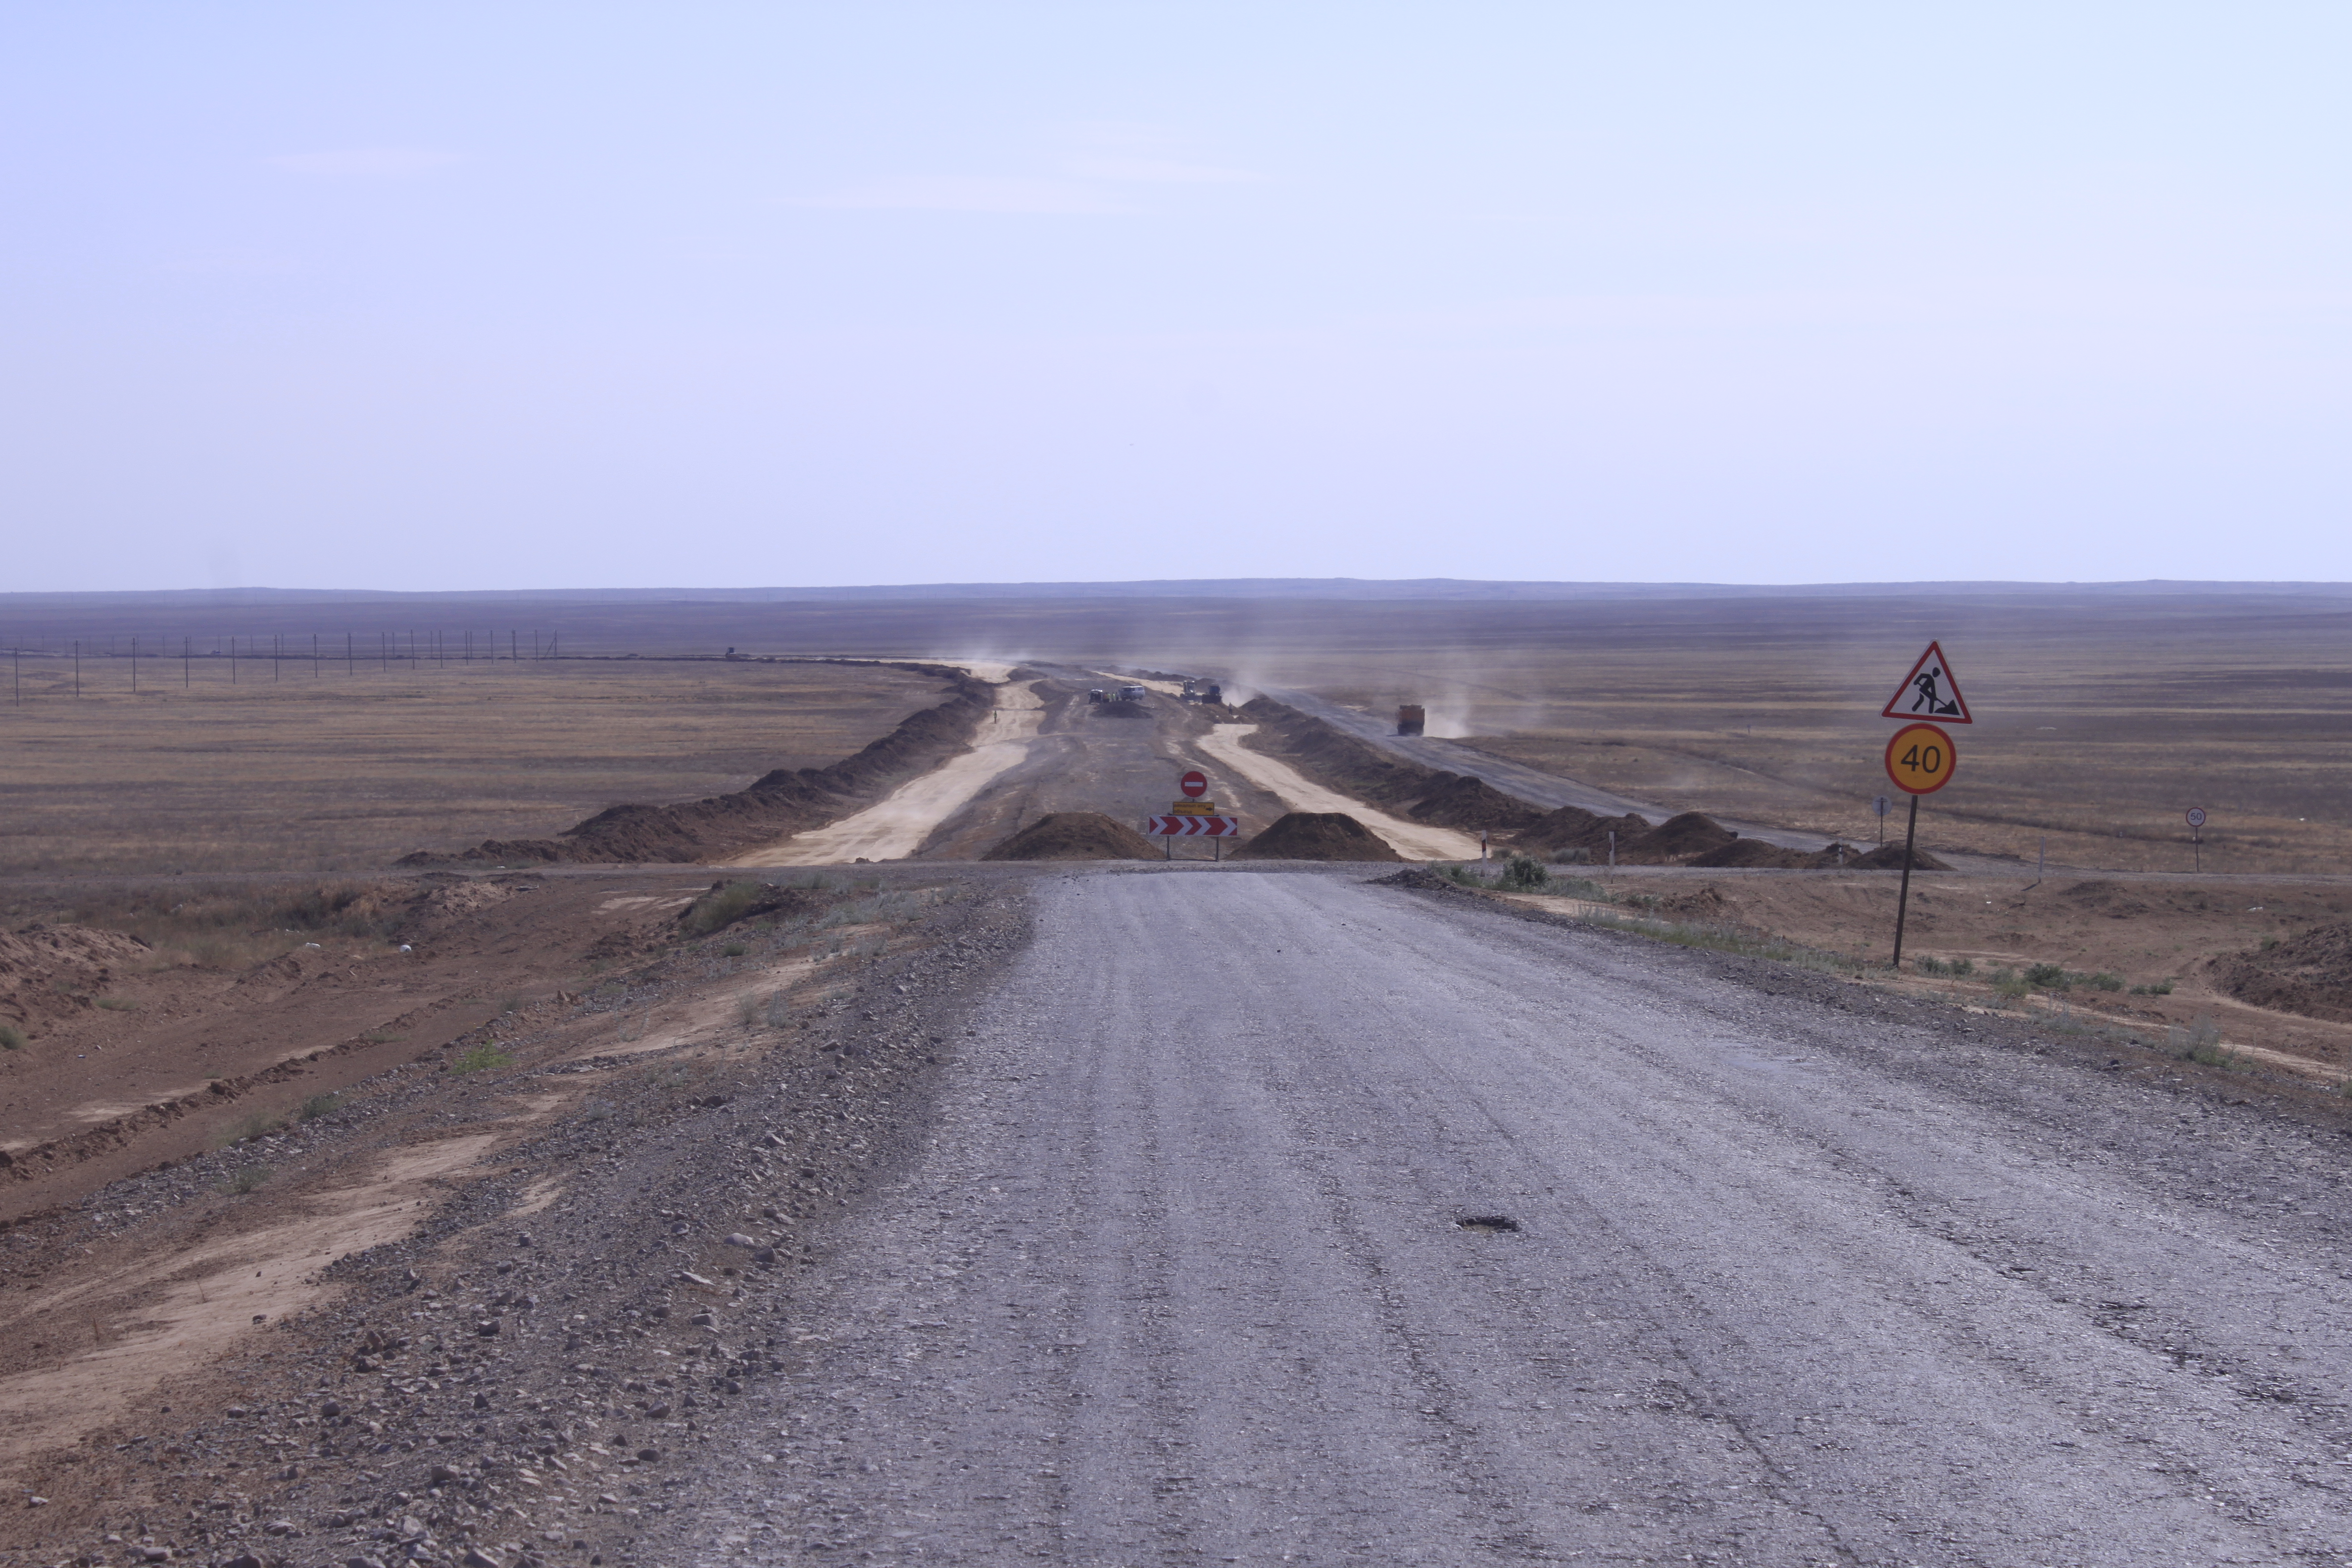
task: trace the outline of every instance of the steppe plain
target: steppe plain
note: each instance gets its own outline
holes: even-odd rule
[[[431,1543],[425,1560],[715,1562],[751,1549],[664,1533],[695,1510],[670,1459],[741,1438],[739,1398],[814,1356],[763,1278],[812,1300],[919,1144],[926,1106],[967,1031],[995,1028],[972,986],[1022,952],[1042,869],[976,858],[1046,812],[1156,810],[1179,763],[1201,762],[1254,827],[1296,803],[1265,779],[1218,769],[1214,716],[1154,696],[1148,724],[1099,717],[1084,689],[1112,672],[1218,676],[1234,698],[1294,689],[1371,712],[1423,701],[1437,734],[1642,800],[1867,845],[1884,700],[1929,636],[1942,639],[1974,710],[1958,780],[1922,814],[1922,842],[1963,868],[1916,881],[1910,951],[1975,965],[1976,979],[1837,968],[1883,952],[1895,879],[1877,873],[1575,868],[1601,901],[1526,898],[1517,913],[1675,929],[1740,984],[1943,1008],[2032,1076],[2069,1062],[2126,1089],[2282,1119],[2231,1136],[2241,1152],[2340,1124],[2352,1025],[2245,1005],[2203,983],[2210,961],[2346,918],[2352,603],[2325,595],[2082,594],[1383,603],[1210,598],[825,603],[95,605],[28,609],[11,617],[23,701],[10,707],[0,952],[23,1045],[0,1056],[2,1398],[16,1417],[0,1454],[29,1503],[0,1512],[0,1562],[119,1562],[165,1549],[218,1563],[327,1563]],[[772,771],[833,764],[942,699],[941,663],[987,671],[1020,747],[887,865],[815,866],[790,847],[729,864],[393,865],[402,855],[549,837],[614,804],[722,797]],[[664,1272],[588,1284],[546,1247],[610,1250],[617,1234],[653,1245]],[[2000,998],[1984,977],[2042,962],[2141,988]],[[342,643],[353,661],[241,662],[235,685],[213,647]],[[439,645],[521,657],[394,665],[390,637]],[[726,882],[784,883],[750,921],[728,921]],[[2182,809],[2212,813],[2194,873]],[[758,1304],[766,1332],[715,1332]],[[80,642],[82,696],[55,654]],[[129,690],[128,638],[151,654]]]

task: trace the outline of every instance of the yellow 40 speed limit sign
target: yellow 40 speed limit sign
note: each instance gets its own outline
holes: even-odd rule
[[[1950,735],[1935,724],[1917,723],[1906,726],[1892,738],[1885,751],[1885,770],[1895,786],[1915,796],[1935,793],[1951,780],[1957,753]]]

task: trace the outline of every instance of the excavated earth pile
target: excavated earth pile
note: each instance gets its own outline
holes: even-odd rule
[[[2264,948],[2245,952],[2216,963],[2210,974],[2214,986],[2225,994],[2253,1005],[2336,1022],[2352,1022],[2352,922],[2318,926]]]
[[[401,858],[400,867],[464,862],[509,866],[544,862],[606,863],[693,862],[774,840],[847,815],[967,747],[996,704],[997,688],[950,667],[908,663],[891,666],[938,678],[951,689],[948,700],[908,717],[891,731],[849,757],[825,767],[773,771],[736,793],[674,805],[623,805],[609,807],[550,839],[491,840],[455,856],[422,850]]]
[[[0,1018],[16,1026],[35,1026],[86,1009],[90,995],[105,989],[118,966],[142,964],[153,957],[146,944],[126,934],[75,925],[36,925],[16,931],[0,931]]]
[[[1087,812],[1048,814],[981,856],[983,860],[1001,861],[1093,860],[1158,858],[1160,853],[1142,835],[1102,814]]]
[[[1598,861],[1609,852],[1609,834],[1614,830],[1620,860],[1625,860],[1625,847],[1652,830],[1648,820],[1633,813],[1611,818],[1570,805],[1562,806],[1544,815],[1534,826],[1520,834],[1514,847],[1555,858],[1570,850],[1584,850]]]
[[[1472,830],[1517,831],[1531,827],[1546,819],[1543,810],[1501,791],[1475,776],[1443,772],[1434,773],[1431,792],[1406,809],[1406,816],[1437,826]]]
[[[1234,716],[1259,728],[1243,743],[1288,762],[1318,783],[1372,805],[1399,809],[1404,816],[1435,826],[1476,831],[1515,832],[1531,828],[1548,820],[1543,809],[1500,791],[1475,776],[1429,768],[1386,752],[1325,721],[1267,698],[1258,697],[1238,710]]]
[[[1340,813],[1293,813],[1287,814],[1233,852],[1229,858],[1339,861],[1401,861],[1403,858],[1351,816]]]
[[[1699,812],[1680,813],[1627,846],[1621,841],[1620,856],[1622,860],[1628,848],[1643,861],[1661,863],[1676,862],[1725,848],[1737,841],[1738,836]]]

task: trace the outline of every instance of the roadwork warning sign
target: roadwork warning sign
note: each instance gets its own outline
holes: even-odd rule
[[[1959,724],[1972,723],[1964,698],[1937,642],[1931,642],[1883,710],[1882,717],[1899,720],[1925,720]]]

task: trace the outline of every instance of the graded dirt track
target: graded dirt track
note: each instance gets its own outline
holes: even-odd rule
[[[999,682],[1000,701],[971,747],[932,771],[908,782],[873,806],[823,827],[803,832],[769,847],[727,857],[730,863],[753,867],[829,865],[910,858],[947,818],[966,805],[999,777],[1025,762],[1044,716],[1044,704],[1032,685],[984,675]]]
[[[1199,742],[1201,750],[1226,768],[1276,795],[1289,811],[1351,815],[1408,860],[1477,859],[1480,850],[1476,836],[1398,817],[1318,784],[1279,759],[1247,749],[1240,742],[1257,727],[1246,724],[1219,724]]]
[[[2342,1115],[2303,1123],[2140,1065],[2114,1071],[2016,1030],[1767,965],[1511,919],[1343,876],[1224,870],[1066,873],[1038,881],[1035,943],[990,991],[907,1160],[868,1208],[844,1216],[829,1278],[791,1311],[787,1379],[715,1447],[659,1534],[665,1560],[1066,1563],[1630,1562],[2124,1564],[2346,1562],[2352,1510],[2336,1483],[2352,1348],[2352,1205],[2338,1169]],[[1215,974],[1135,961],[1173,941]]]

